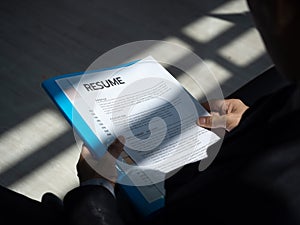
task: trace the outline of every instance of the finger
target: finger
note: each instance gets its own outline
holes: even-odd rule
[[[87,147],[87,146],[83,144],[82,147],[80,157],[77,164],[79,166],[84,165],[84,166],[88,165],[92,167],[93,165],[97,164],[98,160],[95,158]]]
[[[91,154],[91,153],[87,146],[84,144],[82,145],[81,154],[80,153],[81,157],[85,158],[92,155]]]
[[[228,131],[230,131],[238,125],[240,121],[240,116],[234,115],[236,114],[228,113],[230,114],[222,115],[220,116],[216,114],[211,116],[205,117],[201,117],[197,120],[197,124],[202,127],[207,128],[224,128]]]
[[[123,150],[124,145],[125,141],[125,138],[123,136],[119,136],[119,137],[115,139],[113,143],[109,146],[108,151],[114,158],[118,158],[121,153]]]
[[[240,116],[233,113],[231,113],[227,115],[226,126],[226,130],[229,131],[230,131],[236,127],[237,127],[240,122],[241,117]]]
[[[209,128],[221,128],[219,127],[225,128],[226,126],[226,118],[225,116],[213,115],[211,116],[203,117],[199,117],[197,121],[197,124],[202,127]]]

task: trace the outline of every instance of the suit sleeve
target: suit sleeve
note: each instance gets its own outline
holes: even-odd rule
[[[64,203],[66,218],[68,224],[73,225],[122,225],[124,224],[118,212],[117,202],[113,195],[105,188],[101,186],[95,185],[87,185],[85,186],[77,187],[66,194],[64,198]]]

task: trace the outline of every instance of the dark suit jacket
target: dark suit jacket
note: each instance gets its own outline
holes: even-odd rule
[[[204,172],[196,173],[197,164],[188,166],[179,172],[178,177],[174,176],[167,182],[168,194],[168,203],[170,218],[176,221],[190,219],[191,222],[195,219],[212,224],[300,224],[300,103],[300,88],[293,85],[285,88],[273,94],[264,97],[247,110],[239,126],[226,135],[221,148],[215,160]],[[189,216],[184,217],[185,212],[189,212]],[[174,211],[183,212],[175,215]]]
[[[212,164],[205,171],[198,172],[198,162],[188,165],[166,181],[166,207],[149,221],[142,221],[138,220],[137,224],[233,224],[286,224],[300,224],[300,106],[300,98],[299,87],[291,85],[273,94],[263,97],[246,111],[239,126],[225,136],[220,151]],[[121,224],[120,214],[117,209],[116,202],[108,192],[98,187],[86,187],[71,191],[65,198],[65,206],[74,224]],[[130,217],[136,217],[135,213]]]

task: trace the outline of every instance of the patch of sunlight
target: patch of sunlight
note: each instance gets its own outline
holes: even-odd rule
[[[218,50],[218,54],[219,54],[227,60],[235,65],[239,66],[240,67],[244,67],[252,63],[266,52],[265,48],[262,41],[257,41],[260,40],[260,36],[255,28],[251,28],[245,32],[235,38],[230,42],[227,44],[223,46]]]
[[[176,37],[172,36],[170,36],[160,41],[150,40],[144,42],[146,47],[150,43],[151,43],[150,47],[144,49],[141,53],[137,54],[136,54],[131,58],[127,61],[132,61],[137,59],[141,59],[146,57],[150,55],[152,56],[160,62],[159,58],[160,59],[164,61],[162,63],[166,62],[171,65],[187,55],[189,51],[185,50],[187,49],[192,50],[191,46],[180,39]],[[179,46],[179,48],[178,49],[177,47],[175,52],[173,44]],[[141,47],[143,47],[142,44]]]
[[[4,171],[12,165],[16,163],[21,159],[31,154],[43,146],[60,136],[67,131],[70,127],[67,123],[65,119],[57,111],[46,109],[41,111],[14,127],[9,130],[0,136],[0,154],[4,156],[0,161],[1,166],[0,173]]]
[[[42,165],[27,175],[18,180],[12,185],[9,188],[37,200],[40,200],[42,195],[46,192],[51,192],[62,198],[70,189],[78,185],[78,180],[76,168],[76,164],[78,160],[79,155],[79,151],[77,145],[75,144],[60,152],[62,153],[53,158],[46,163]]]
[[[224,20],[213,17],[207,16],[205,16],[198,19],[182,29],[182,33],[194,40],[201,43],[207,43],[219,36],[224,32],[234,26],[234,23]]]
[[[242,13],[248,11],[249,11],[249,9],[246,1],[242,0],[230,0],[232,1],[227,1],[227,2],[223,4],[211,11],[211,13],[221,14],[225,14]]]

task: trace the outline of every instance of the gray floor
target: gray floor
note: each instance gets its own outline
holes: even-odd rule
[[[102,1],[92,0],[83,1],[75,0],[28,1],[2,0],[0,7],[0,72],[1,76],[0,91],[1,112],[0,117],[0,184],[36,199],[40,199],[43,193],[51,191],[63,198],[67,190],[78,184],[75,167],[79,153],[72,130],[43,90],[40,84],[45,79],[61,74],[83,71],[98,57],[110,49],[133,41],[146,40],[164,40],[190,48],[206,62],[210,70],[216,75],[225,97],[255,77],[271,65],[256,29],[255,29],[245,1],[241,0],[232,1],[224,0],[157,0],[145,1],[133,0],[129,1],[119,0]],[[184,84],[184,79],[178,79]]]

